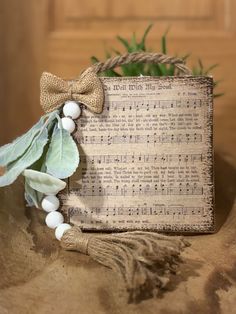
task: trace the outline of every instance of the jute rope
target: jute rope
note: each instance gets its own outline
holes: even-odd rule
[[[161,53],[141,52],[135,52],[131,53],[127,53],[119,56],[112,57],[108,59],[104,62],[100,62],[96,63],[87,69],[88,71],[92,71],[96,73],[97,74],[105,71],[110,69],[114,69],[115,67],[127,64],[136,63],[142,63],[165,64],[171,64],[175,66],[179,71],[186,75],[190,75],[191,74],[191,70],[186,66],[185,65],[183,59],[166,55]]]
[[[97,75],[105,71],[122,65],[134,63],[143,63],[166,64],[172,64],[179,70],[178,74],[182,73],[185,75],[191,74],[191,71],[184,65],[184,61],[182,59],[165,55],[161,53],[137,52],[129,53],[119,56],[113,57],[103,62],[98,62],[85,70],[78,79],[66,81],[50,73],[44,72],[40,80],[41,91],[41,97],[40,95],[41,105],[45,112],[50,112],[60,108],[66,100],[74,100],[83,103],[87,108],[95,113],[101,113],[103,109],[104,97],[103,85]]]

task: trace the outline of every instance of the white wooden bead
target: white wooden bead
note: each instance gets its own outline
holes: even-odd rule
[[[66,101],[64,106],[63,107],[63,112],[66,117],[69,117],[73,119],[77,119],[80,115],[81,113],[81,109],[79,105],[74,101]]]
[[[42,208],[47,212],[50,212],[55,211],[59,208],[60,204],[59,199],[54,195],[49,195],[45,197],[44,197],[41,204]]]
[[[63,223],[58,226],[57,227],[55,231],[55,235],[58,240],[60,241],[65,231],[71,228],[71,225],[70,225],[66,223]]]
[[[52,211],[54,212],[51,212],[47,215],[45,220],[46,224],[49,228],[55,229],[58,226],[64,222],[64,218],[62,214],[61,213],[57,211]]]
[[[64,117],[61,119],[62,127],[70,133],[72,133],[75,129],[75,124],[73,120],[71,118],[67,117]],[[60,125],[58,122],[58,126],[60,129]]]

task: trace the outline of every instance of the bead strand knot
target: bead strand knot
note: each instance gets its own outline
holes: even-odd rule
[[[75,250],[87,255],[88,255],[89,245],[90,237],[91,239],[92,235],[83,233],[79,227],[74,226],[74,227],[66,231],[63,235],[61,243],[62,247],[68,250]]]
[[[80,252],[84,254],[88,255],[88,251],[89,241],[91,237],[91,235],[89,234],[85,234],[81,232],[81,234],[76,238],[75,243],[75,249]]]

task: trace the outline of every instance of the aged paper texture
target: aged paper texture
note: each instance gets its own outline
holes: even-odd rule
[[[164,231],[169,232],[214,232],[213,168],[212,121],[213,110],[212,97],[212,77],[186,77],[136,77],[102,78],[105,92],[105,101],[103,113],[99,115],[92,113],[84,108],[82,116],[77,121],[78,128],[74,136],[78,143],[81,161],[77,173],[70,178],[67,193],[61,194],[62,209],[72,224],[76,224],[84,230],[95,230],[112,231],[140,229]]]

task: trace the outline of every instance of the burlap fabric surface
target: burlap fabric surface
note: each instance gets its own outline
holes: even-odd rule
[[[44,225],[44,213],[38,210],[25,207],[23,196],[23,183],[20,179],[13,186],[0,190],[0,267],[1,271],[0,282],[0,313],[20,314],[24,313],[58,313],[102,314],[115,313],[156,314],[199,313],[203,314],[220,313],[235,313],[236,297],[236,207],[234,202],[236,189],[236,178],[235,121],[236,111],[234,106],[228,106],[219,111],[215,118],[215,145],[216,211],[217,225],[220,231],[213,235],[199,235],[187,237],[192,244],[183,254],[185,263],[181,265],[181,274],[175,278],[174,283],[157,298],[149,298],[148,291],[135,303],[127,304],[127,295],[116,275],[108,269],[94,262],[88,257],[77,253],[64,251],[60,247],[51,230]]]

